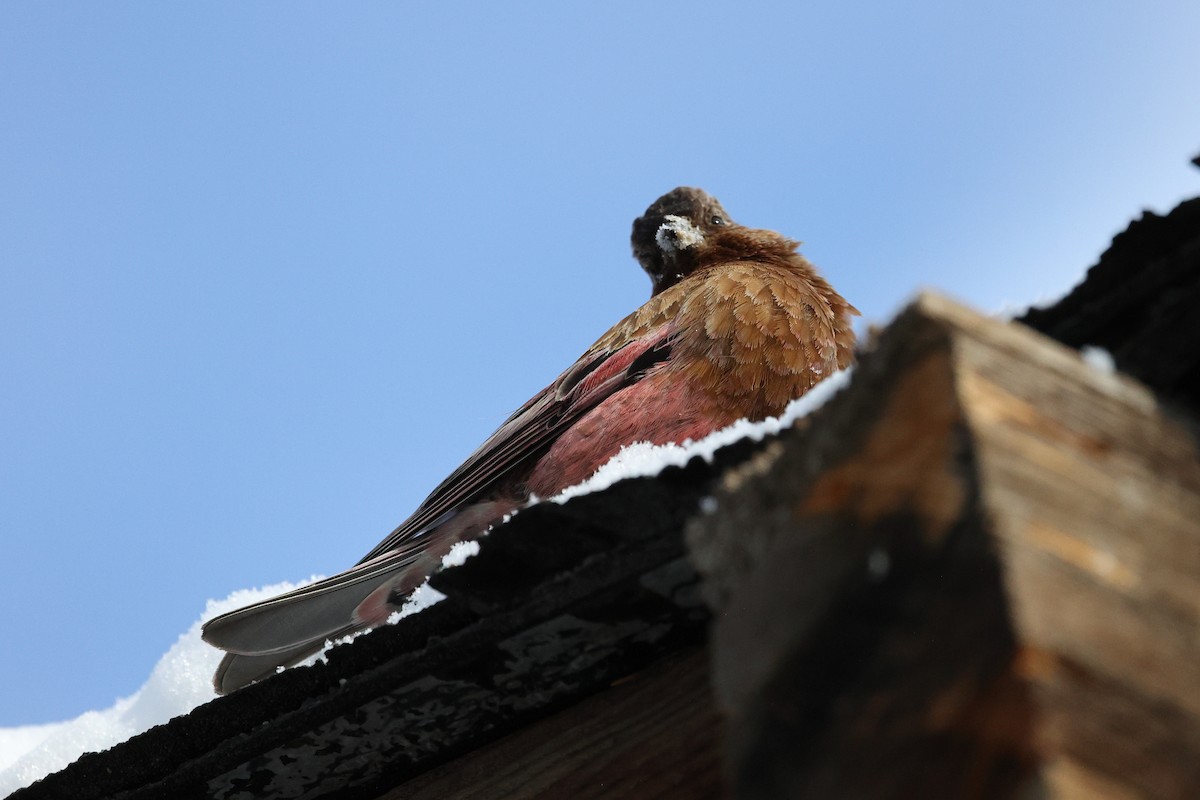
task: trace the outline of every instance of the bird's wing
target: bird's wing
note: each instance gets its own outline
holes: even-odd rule
[[[398,547],[443,522],[444,517],[465,504],[484,497],[518,467],[539,457],[577,420],[612,394],[640,380],[651,367],[667,359],[674,336],[672,324],[665,324],[615,349],[589,351],[569,369],[515,412],[457,468],[431,492],[414,513],[359,561],[364,563]]]
[[[295,663],[320,648],[326,639],[339,637],[361,626],[354,613],[379,588],[387,585],[424,554],[435,530],[451,524],[473,504],[487,501],[523,465],[539,458],[568,427],[612,394],[640,380],[650,368],[668,358],[674,335],[673,325],[668,322],[615,348],[590,351],[553,383],[522,406],[459,467],[428,496],[409,519],[405,521],[351,569],[289,593],[216,617],[203,627],[203,637],[208,642],[230,652],[215,676],[219,691],[227,691],[272,673],[277,665]]]

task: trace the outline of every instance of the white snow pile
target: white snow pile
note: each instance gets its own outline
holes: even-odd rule
[[[1081,349],[1081,357],[1089,367],[1104,375],[1113,375],[1117,372],[1114,358],[1110,352],[1102,347],[1091,345],[1084,345]]]
[[[200,629],[203,622],[226,611],[296,588],[299,584],[284,583],[258,590],[240,590],[221,601],[209,601],[199,621],[193,624],[159,660],[146,683],[132,696],[119,699],[108,709],[87,712],[72,720],[52,724],[0,729],[0,798],[66,766],[84,753],[103,750],[149,728],[162,723],[216,697],[211,678],[222,654],[201,640]]]
[[[209,600],[201,616],[158,661],[145,684],[132,696],[118,700],[108,709],[88,712],[65,722],[0,729],[0,798],[68,765],[84,753],[102,751],[216,698],[211,679],[223,653],[202,641],[200,634],[202,624],[217,615],[295,589],[319,579],[315,577],[300,583],[282,583],[260,589],[236,591],[221,601]],[[392,615],[391,623],[445,598],[426,584],[413,593],[402,610]],[[467,545],[479,546],[473,542],[456,545],[443,563],[460,563],[473,553]],[[339,640],[304,662],[308,664],[324,658],[326,650],[344,640]]]
[[[108,709],[87,712],[70,721],[0,729],[0,798],[70,764],[84,753],[104,750],[150,728],[184,714],[216,697],[211,680],[223,653],[201,641],[200,630],[204,622],[220,614],[300,587],[319,578],[297,584],[282,583],[260,589],[236,591],[221,601],[210,600],[199,618],[159,660],[145,684],[132,696],[118,700]],[[627,446],[586,481],[551,498],[555,502],[564,502],[571,497],[599,491],[624,478],[656,475],[668,465],[684,465],[697,454],[710,462],[716,449],[746,437],[757,441],[790,426],[794,421],[815,411],[849,382],[851,369],[830,376],[802,397],[792,402],[781,416],[754,423],[743,420],[695,442],[654,446],[644,442]],[[388,621],[393,623],[443,599],[443,595],[425,584]],[[458,542],[443,560],[443,567],[457,566],[479,552],[479,541]],[[359,633],[334,642],[304,664],[323,659],[328,648],[356,637]]]
[[[1017,301],[1006,299],[1002,300],[989,314],[1005,322],[1011,322],[1023,316],[1031,311],[1038,311],[1048,309],[1058,304],[1086,280],[1089,268],[1084,268],[1075,279],[1070,282],[1065,289],[1042,291],[1031,300],[1023,300]]]

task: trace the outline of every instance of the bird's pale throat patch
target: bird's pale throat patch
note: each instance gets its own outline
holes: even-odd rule
[[[667,253],[671,253],[681,250],[685,250],[703,243],[704,239],[703,233],[687,218],[675,215],[665,215],[665,221],[658,229],[655,239],[660,249]]]

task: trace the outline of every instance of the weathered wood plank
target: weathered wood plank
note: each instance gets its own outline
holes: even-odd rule
[[[1200,795],[1200,466],[1193,425],[1160,408],[1151,392],[1128,378],[1091,369],[1073,352],[1019,326],[988,320],[944,299],[926,295],[900,317],[861,364],[851,387],[810,424],[729,476],[715,497],[716,513],[692,523],[688,538],[720,611],[714,631],[714,680],[718,697],[731,715],[727,745],[732,778],[740,797],[1024,797],[1035,788],[1050,797],[1196,797]]]
[[[483,748],[407,782],[382,796],[381,800],[536,800],[624,798],[657,798],[724,798],[719,767],[719,718],[711,697],[707,652],[698,649],[687,655],[670,657],[591,698]]]

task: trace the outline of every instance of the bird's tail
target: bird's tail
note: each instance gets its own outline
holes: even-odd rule
[[[291,650],[280,653],[265,655],[249,655],[237,653],[226,653],[214,674],[214,687],[219,694],[227,694],[248,684],[262,680],[276,673],[281,668],[291,666],[320,651],[324,645],[324,641],[305,644]],[[354,632],[351,628],[346,630],[346,634]]]
[[[215,617],[202,627],[202,636],[205,641],[228,652],[214,676],[214,685],[218,693],[224,694],[275,673],[278,668],[292,665],[320,650],[326,642],[385,621],[391,612],[398,609],[407,595],[423,580],[427,570],[411,568],[423,566],[419,554],[411,551],[394,551],[379,558],[358,565],[350,570],[285,594]]]

